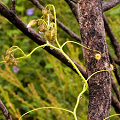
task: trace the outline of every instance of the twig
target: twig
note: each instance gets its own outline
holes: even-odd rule
[[[120,67],[120,60],[113,58],[113,59],[117,65],[118,64]]]
[[[102,2],[102,7],[103,11],[106,11],[114,7],[118,4],[120,3],[120,0],[111,0],[107,1],[101,0]],[[76,4],[77,4],[77,1],[75,0],[68,0],[71,1]]]
[[[113,78],[111,78],[111,81],[112,87],[120,103],[120,92]]]
[[[104,23],[105,29],[108,35],[115,50],[116,56],[117,54],[118,59],[120,59],[120,44],[114,35],[114,34],[110,26],[109,27],[109,23],[105,15],[103,14]]]
[[[70,1],[72,0],[65,0],[67,4],[68,4],[72,11],[77,21],[78,22],[79,22],[78,13],[76,5],[72,2]]]
[[[120,0],[111,0],[107,1],[101,0],[102,2],[102,7],[103,11],[106,11],[116,6],[116,5],[120,3]],[[70,1],[76,4],[77,4],[77,1],[75,0],[68,0]]]
[[[4,115],[6,119],[7,120],[12,120],[12,118],[10,114],[5,106],[0,99],[0,108]]]
[[[75,0],[69,0],[73,2],[73,3],[77,3],[77,1]]]
[[[120,0],[111,0],[107,1],[103,1],[102,3],[102,7],[103,11],[106,11],[114,7],[118,4],[120,3]]]
[[[15,10],[15,0],[12,0],[11,7],[10,5],[10,10],[11,10],[15,13],[16,13]]]
[[[57,19],[57,23],[59,27],[60,27],[72,37],[76,39],[76,40],[80,42],[81,40],[81,38],[76,34],[69,29],[62,23]],[[40,10],[44,9],[44,7],[40,4],[38,0],[30,0],[33,4],[37,6]]]
[[[111,54],[109,52],[110,61],[113,65],[114,66],[114,70],[113,71],[117,80],[119,85],[120,85],[120,76],[116,66]]]
[[[81,38],[76,34],[66,27],[64,24],[57,20],[57,23],[59,27],[60,27],[67,33],[72,37],[78,41],[79,42],[81,42]]]
[[[120,45],[118,41],[114,35],[114,34],[110,26],[109,27],[109,23],[105,15],[103,14],[104,23],[105,27],[105,29],[107,33],[110,38],[112,44],[115,50],[116,56],[117,54],[118,59],[120,59]],[[77,8],[74,3],[69,0],[65,0],[70,7],[73,13],[77,20],[78,21],[79,21],[78,18],[79,20],[78,15]],[[104,3],[104,2],[103,1],[103,3]],[[120,1],[120,0],[119,0],[119,1]]]
[[[46,40],[31,28],[28,29],[26,24],[19,19],[17,15],[16,15],[5,7],[1,2],[0,4],[0,14],[4,16],[6,18],[20,30],[27,36],[39,45],[41,45],[46,44]],[[69,63],[67,59],[66,59],[62,53],[54,49],[49,49],[51,48],[46,46],[44,49],[51,54],[61,61],[63,63],[69,67],[74,71],[76,72],[74,68],[71,64],[72,63]],[[80,71],[83,75],[84,76],[86,76],[86,72],[85,71],[80,65],[75,62],[74,62]]]
[[[116,113],[120,113],[120,103],[113,95],[112,93],[111,98],[111,102],[112,100],[111,104],[114,108],[116,112]],[[119,117],[120,117],[120,116],[119,115]]]

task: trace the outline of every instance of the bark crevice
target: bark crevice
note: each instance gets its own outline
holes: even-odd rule
[[[86,65],[86,69],[88,76],[89,76],[95,72],[101,70],[109,70],[110,68],[110,62],[107,48],[105,31],[104,26],[103,18],[102,14],[102,5],[101,0],[90,0],[92,1],[86,0],[78,0],[78,9],[79,21],[81,37],[81,43],[85,46],[91,49],[100,51],[101,53],[101,59],[99,60],[98,61],[95,57],[96,52],[90,51],[92,50],[87,50],[83,48],[83,52]],[[98,73],[91,78],[88,82],[89,82],[89,99],[88,120],[101,120],[109,116],[110,112],[111,98],[111,76],[110,72],[106,71],[107,72],[102,72]]]

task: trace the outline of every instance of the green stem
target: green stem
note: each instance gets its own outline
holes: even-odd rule
[[[95,72],[88,77],[86,81],[88,81],[91,77],[97,73],[107,71],[112,71],[110,70],[102,70]]]
[[[64,52],[61,48],[60,50],[61,52],[66,58],[73,66],[76,71],[77,71],[78,75],[82,78],[85,83],[87,83],[86,80],[83,75],[82,75],[77,67],[72,60],[68,57],[66,53],[64,53]]]
[[[47,44],[46,44],[39,46],[32,50],[28,55],[24,55],[23,57],[17,58],[15,59],[21,59],[29,57],[33,52],[39,48],[47,46]]]
[[[80,98],[85,91],[87,90],[88,86],[87,82],[86,84],[85,82],[82,92],[81,91],[79,95],[78,95],[76,104],[73,111],[74,113],[75,120],[77,120],[77,117],[76,112],[79,104]]]
[[[26,57],[29,57],[33,52],[39,48],[41,48],[47,46],[47,44],[46,44],[39,46],[32,50]]]
[[[79,104],[79,101],[80,97],[87,89],[88,88],[87,82],[83,75],[82,75],[77,67],[70,58],[66,55],[62,49],[61,50],[62,54],[67,58],[65,59],[69,59],[68,60],[73,66],[79,75],[83,80],[85,82],[84,86],[83,90],[79,95],[77,99],[76,106],[75,104],[74,111],[74,116],[75,120],[77,120],[77,118],[76,111]],[[87,86],[85,87],[86,84]]]
[[[110,116],[102,120],[106,120],[111,117],[120,115],[120,114],[114,114]]]
[[[13,47],[17,48],[11,51],[13,51],[17,50],[17,49],[21,51],[25,57],[25,54],[22,49],[17,46],[13,46],[10,48],[15,48]]]
[[[81,95],[87,90],[88,86],[87,82],[83,75],[82,75],[77,67],[74,63],[67,55],[68,54],[64,54],[66,53],[62,50],[62,47],[58,48],[57,48],[54,46],[48,43],[48,47],[49,46],[61,52],[65,57],[73,66],[79,75],[83,80],[85,83],[83,89],[83,90],[79,95],[77,99],[77,100],[76,104],[74,108],[74,113],[73,111],[75,120],[77,120],[77,118],[76,111],[79,104],[79,100]]]
[[[96,72],[89,76],[87,80],[84,77],[79,70],[75,64],[70,58],[63,50],[63,47],[68,43],[74,43],[79,45],[89,50],[91,50],[97,52],[101,54],[101,52],[99,51],[88,48],[85,46],[77,42],[71,41],[66,41],[61,47],[57,39],[57,32],[56,33],[56,37],[55,41],[56,41],[58,47],[56,47],[52,45],[47,41],[46,40],[46,44],[39,46],[34,49],[27,55],[17,46],[10,47],[13,48],[15,47],[17,49],[12,50],[14,51],[18,49],[23,53],[23,56],[19,58],[15,58],[18,59],[26,58],[30,56],[31,56],[32,53],[39,48],[41,48],[47,46],[48,46],[55,49],[56,50],[60,51],[65,57],[68,61],[69,62],[71,63],[73,67],[76,71],[80,77],[81,77],[84,82],[84,84],[82,92],[80,92],[77,98],[77,100],[74,108],[73,111],[68,110],[63,108],[51,107],[45,107],[37,108],[27,112],[20,117],[19,120],[27,114],[34,111],[42,109],[57,109],[65,111],[70,113],[73,114],[73,115],[75,119],[76,120],[77,120],[77,114],[76,114],[80,99],[80,98],[83,94],[88,88],[88,84],[87,82],[91,77],[97,73],[105,71],[111,71],[109,70],[101,70]],[[43,19],[38,19],[37,21],[41,20],[47,25],[47,29],[50,29],[51,27],[53,28],[54,26],[57,31],[57,26],[56,17],[55,7],[52,5],[47,5],[46,8],[48,7],[50,12],[50,7],[54,8],[53,9],[54,15],[54,23],[52,22],[50,22],[50,18],[49,14],[47,14],[48,20],[47,24]],[[118,114],[114,114],[116,115],[112,115],[104,119],[105,120],[110,117],[117,115],[120,115]],[[0,63],[7,62],[5,61],[1,61]]]
[[[58,48],[52,45],[48,42],[47,41],[47,46],[49,46],[61,52],[60,48]]]
[[[54,12],[54,22],[55,22],[55,29],[57,30],[57,22],[56,22],[56,11],[55,11],[55,8],[54,5],[51,5],[51,4],[48,5],[45,7],[46,8],[48,7],[49,8],[49,7],[52,7],[53,8],[53,12]],[[60,45],[57,39],[57,33],[56,33],[56,39],[55,40],[59,48],[60,48]],[[50,19],[48,18],[48,19]],[[48,24],[48,25],[50,25]],[[49,20],[48,20],[49,21]]]
[[[101,52],[96,50],[91,49],[77,42],[73,41],[67,41],[64,43],[63,44],[61,47],[62,48],[68,43],[74,43],[79,45],[89,50],[91,50],[97,52],[101,54]]]
[[[51,107],[40,107],[42,108],[37,108],[27,112],[20,117],[19,120],[23,119],[21,118],[23,117],[27,114],[31,112],[36,111],[42,109],[57,109],[65,111],[70,113],[74,115],[75,114],[71,111],[63,108]]]

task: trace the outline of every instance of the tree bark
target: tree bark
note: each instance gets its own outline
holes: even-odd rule
[[[80,30],[82,41],[81,43],[87,47],[91,49],[100,51],[101,53],[101,59],[99,60],[98,61],[95,57],[96,52],[83,48],[83,52],[86,65],[86,70],[89,77],[92,73],[93,73],[100,70],[110,70],[110,64],[107,47],[106,43],[106,39],[104,25],[102,14],[102,5],[101,0],[78,0],[78,8],[79,20]],[[105,71],[107,72],[101,72],[96,74],[88,81],[89,87],[89,97],[88,116],[88,120],[102,120],[110,115],[111,97],[111,76],[110,71]]]

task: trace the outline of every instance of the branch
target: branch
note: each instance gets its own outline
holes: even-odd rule
[[[112,93],[111,98],[111,102],[112,100],[111,104],[114,108],[117,114],[118,113],[119,115],[120,111],[120,103],[113,95]]]
[[[72,2],[77,4],[77,1],[75,0],[69,0],[72,1]]]
[[[7,120],[12,120],[12,118],[10,114],[3,103],[2,102],[0,99],[0,108],[4,115],[6,119]]]
[[[77,21],[80,21],[78,20],[78,12],[77,12],[77,8],[73,2],[71,2],[71,0],[65,0],[71,9],[75,17],[76,17]],[[114,91],[115,92],[118,99],[120,101],[120,93],[115,82],[114,81],[112,77],[112,82],[111,82],[112,83],[112,87]],[[109,28],[109,29],[107,29],[108,34],[109,33],[109,31],[112,31],[111,29],[108,22],[107,19],[104,19],[105,21],[104,21],[106,23],[106,28]],[[115,45],[118,45],[118,42],[117,39],[114,37],[113,38],[115,38],[114,42],[115,41],[115,43],[114,44],[116,44],[114,45],[116,50],[116,46]],[[117,73],[116,75],[118,76],[120,76],[118,75],[118,72],[114,72]],[[112,64],[114,60],[112,59]],[[114,62],[114,65],[116,69],[116,67]],[[105,18],[105,15],[104,15],[104,18]],[[115,35],[113,34],[113,36]],[[119,79],[119,77],[117,77]],[[111,33],[111,32],[110,32]],[[110,34],[111,35],[111,34]],[[117,43],[116,42],[117,42]],[[116,53],[117,53],[117,52]],[[112,57],[112,56],[111,57]],[[115,70],[116,71],[116,70]],[[119,81],[119,80],[118,81]]]
[[[111,78],[111,81],[112,87],[119,101],[120,101],[120,92],[113,78]]]
[[[65,0],[71,9],[78,23],[79,23],[78,13],[76,5],[70,0]]]
[[[104,23],[105,29],[107,33],[107,35],[108,35],[115,50],[115,54],[117,55],[118,59],[120,59],[120,44],[114,35],[114,34],[110,26],[109,27],[109,23],[105,15],[103,14]]]
[[[62,23],[57,19],[57,23],[59,27],[60,27],[72,37],[76,39],[76,40],[80,42],[81,40],[81,38],[73,32],[70,30]],[[38,0],[30,0],[31,2],[41,10],[45,8],[40,4]]]
[[[107,1],[101,0],[102,2],[102,7],[103,11],[106,11],[114,7],[120,3],[120,0],[111,0]],[[76,4],[77,4],[77,1],[75,0],[68,0],[70,1]]]
[[[120,67],[120,60],[113,58],[113,59],[117,65],[118,64]]]
[[[111,54],[109,52],[110,61],[112,65],[113,63],[114,69],[113,71],[114,73],[119,85],[120,85],[120,76],[116,66]]]
[[[115,52],[118,58],[120,59],[120,45],[118,41],[114,35],[114,34],[110,26],[109,27],[109,23],[105,15],[103,14],[104,23],[105,27],[105,29],[108,35],[115,50]],[[65,0],[71,9],[73,13],[77,20],[78,21],[79,21],[78,18],[78,13],[77,8],[74,3],[69,0]]]
[[[15,0],[12,0],[11,7],[10,5],[10,10],[11,10],[15,13],[16,13],[15,10]]]
[[[106,11],[114,7],[118,4],[120,3],[120,0],[111,0],[107,1],[103,1],[102,3],[102,7],[103,11]]]
[[[26,24],[20,20],[16,14],[13,14],[15,13],[11,11],[2,4],[0,2],[0,14],[2,15],[6,18],[20,30],[27,36],[39,45],[41,45],[46,44],[46,40],[31,28],[28,29]],[[73,67],[69,61],[68,63],[68,61],[64,56],[63,54],[58,51],[54,49],[49,49],[51,48],[46,46],[44,49],[49,53],[56,57],[58,59],[63,63],[69,67],[74,71],[76,72],[74,68]],[[83,75],[85,77],[87,76],[85,71],[80,65],[75,62],[74,62],[80,71]]]

